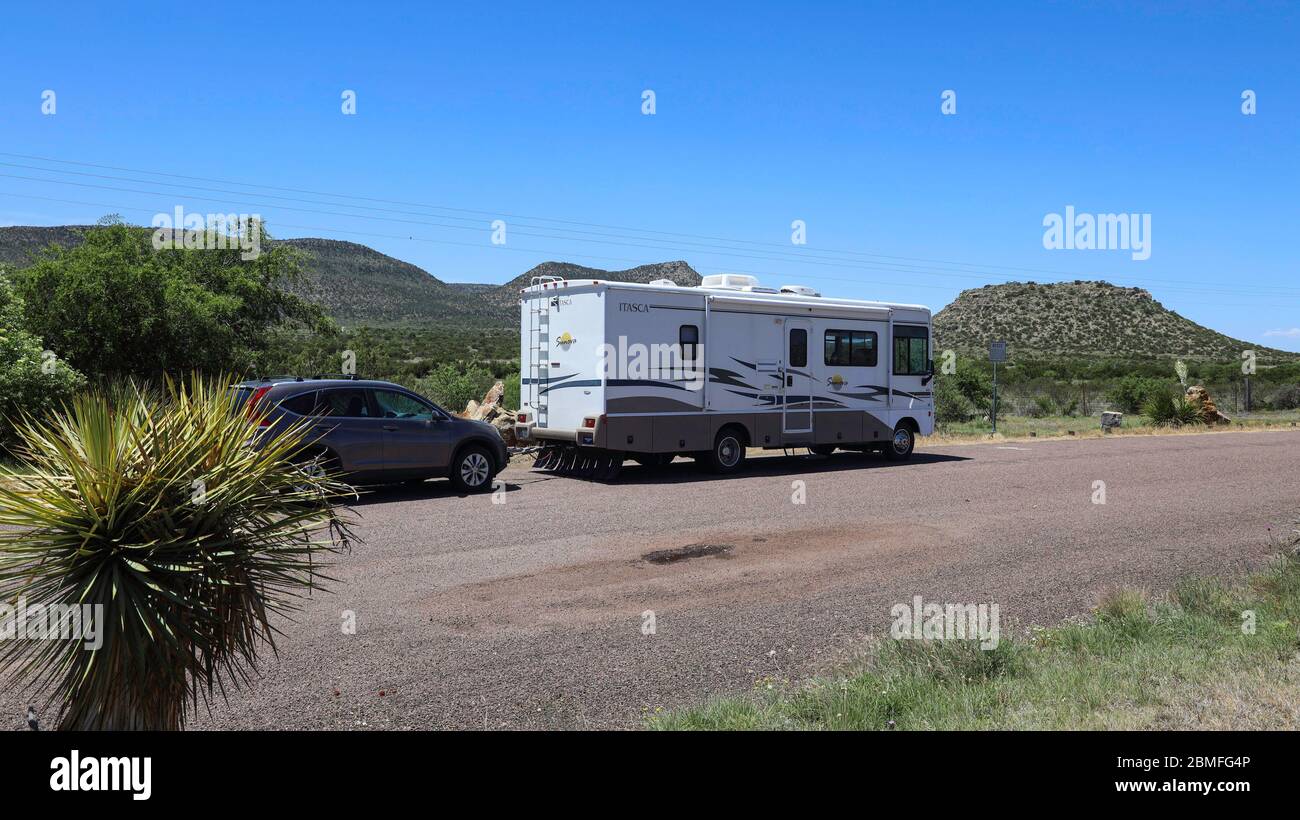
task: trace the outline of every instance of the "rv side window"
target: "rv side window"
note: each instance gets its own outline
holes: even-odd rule
[[[789,366],[802,368],[807,366],[807,332],[803,329],[791,329],[789,336]]]
[[[830,329],[825,332],[824,341],[824,363],[829,366],[858,366],[873,367],[877,365],[877,333],[868,331]]]
[[[679,342],[683,363],[689,366],[693,364],[696,359],[699,341],[699,330],[697,325],[681,325],[679,331]]]
[[[928,330],[924,327],[897,324],[894,328],[894,352],[893,373],[900,375],[926,375],[929,370],[928,341]]]

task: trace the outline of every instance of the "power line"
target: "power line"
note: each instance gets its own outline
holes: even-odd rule
[[[528,248],[506,245],[491,245],[408,235],[398,235],[277,222],[282,227],[313,232],[324,237],[333,234],[412,241],[433,244],[544,255],[558,252],[550,249]],[[99,202],[92,202],[0,191],[0,196],[39,200],[107,209],[111,212],[124,212],[157,213],[154,209]],[[732,266],[722,267],[702,265],[694,266],[698,271],[743,273],[758,276],[787,276],[782,272],[766,270],[739,269]],[[576,253],[564,251],[563,256],[626,263],[634,265],[646,264],[643,259]],[[950,291],[957,288],[945,285],[874,280],[870,284],[906,288],[921,288]],[[1216,306],[1258,307],[1258,304],[1182,301],[1185,305]],[[824,280],[861,285],[863,280],[822,276]],[[1296,297],[1275,297],[1280,298],[1300,298]]]
[[[985,280],[991,270],[993,275],[1002,275],[1008,271],[1043,274],[1048,276],[1077,279],[1086,277],[1109,278],[1106,274],[1080,273],[1016,266],[999,266],[957,261],[881,254],[862,251],[810,248],[799,251],[791,251],[781,243],[737,239],[679,232],[672,232],[534,216],[406,201],[242,182],[210,177],[189,175],[9,152],[0,152],[0,156],[5,156],[44,162],[134,173],[239,186],[352,200],[508,218],[620,231],[679,237],[734,244],[783,249],[767,253],[781,253],[783,258],[775,259],[769,255],[749,255],[742,258],[761,259],[769,261],[792,261],[783,257],[793,254],[801,263],[810,264],[809,258],[827,261],[851,261],[824,256],[812,256],[817,253],[841,254],[864,257],[970,268],[978,272],[967,273],[941,271],[910,265],[889,265],[861,260],[850,260],[858,264],[832,265],[840,267],[872,270],[877,269],[916,273],[922,275],[958,277]],[[1167,283],[1195,292],[1242,293],[1241,289],[1219,289],[1198,287],[1199,283],[1178,279],[1164,279],[1157,277],[1115,274],[1130,281]],[[523,225],[546,230],[556,230],[615,238],[645,240],[649,237],[632,237],[541,226]],[[1257,289],[1282,293],[1300,292],[1283,286],[1255,285]],[[368,207],[341,203],[321,203],[308,200],[297,200],[314,204],[324,204],[361,209]],[[256,192],[227,192],[243,196],[251,195],[278,198],[273,195]],[[44,168],[35,169],[55,173],[77,173]],[[525,234],[548,238],[565,238],[539,234]],[[445,215],[438,218],[469,220]],[[457,227],[436,223],[427,223],[440,227]],[[167,184],[148,180],[145,184]],[[641,245],[628,245],[628,247],[656,247]],[[666,245],[664,249],[681,250]],[[724,248],[729,252],[740,249]],[[366,218],[357,213],[353,217]],[[704,245],[700,247],[720,247]]]
[[[640,239],[644,242],[625,242],[602,238],[571,237],[530,231],[508,226],[508,230],[519,235],[539,238],[586,242],[596,244],[686,253],[704,253],[735,258],[875,272],[884,271],[916,275],[974,280],[987,283],[989,276],[966,272],[937,271],[900,263],[893,265],[862,260],[839,260],[832,257],[806,256],[784,252],[777,256],[772,253],[738,253],[736,249],[692,242],[681,243],[697,247],[686,248],[663,244],[645,244],[646,238],[611,235],[617,239]],[[385,217],[275,204],[271,206],[293,211],[357,219],[419,225],[457,230],[483,231],[482,227],[434,222],[426,220]],[[1300,296],[1300,290],[1268,286],[1250,286],[1255,289],[1270,288],[1253,293],[1243,288],[1210,288],[1182,285],[1166,285],[1163,289],[1195,293],[1218,293],[1232,295],[1254,295],[1276,297],[1295,294]],[[0,177],[12,178],[26,181],[156,196],[175,196],[176,192],[167,192],[0,173]],[[194,194],[185,191],[187,198],[224,203],[224,199]],[[275,196],[218,189],[206,189],[218,193],[228,193],[240,196]],[[835,277],[821,275],[815,278],[836,282]],[[316,204],[339,205],[335,203],[315,203],[311,200],[293,200]],[[138,180],[124,180],[163,185],[170,184]],[[4,166],[16,166],[12,163],[0,162]],[[354,208],[359,207],[344,204],[340,207]],[[539,226],[524,225],[525,229]],[[79,173],[52,171],[56,173]]]

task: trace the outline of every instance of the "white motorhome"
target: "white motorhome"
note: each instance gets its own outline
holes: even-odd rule
[[[917,436],[934,432],[930,310],[922,306],[823,297],[806,287],[763,288],[750,275],[707,275],[699,287],[678,286],[667,279],[647,284],[540,277],[521,292],[521,408],[515,432],[520,440],[607,456],[620,463],[625,455],[642,463],[662,462],[680,454],[703,459],[715,470],[728,473],[742,465],[746,446],[770,449],[805,448],[828,455],[836,449],[881,450],[891,459],[909,458]]]

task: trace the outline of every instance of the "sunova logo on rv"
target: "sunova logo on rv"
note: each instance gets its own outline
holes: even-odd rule
[[[695,391],[701,390],[705,383],[703,346],[698,343],[687,344],[673,343],[629,343],[626,336],[618,336],[617,345],[606,343],[597,348],[598,372],[605,381],[648,381],[671,382],[673,386]]]

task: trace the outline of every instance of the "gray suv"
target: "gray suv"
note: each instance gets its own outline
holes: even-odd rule
[[[458,490],[472,493],[490,488],[494,476],[507,465],[508,451],[499,433],[492,425],[453,416],[425,398],[392,382],[345,379],[306,379],[290,377],[243,381],[233,386],[243,406],[266,412],[261,427],[272,432],[307,419],[311,424],[307,438],[313,442],[304,457],[328,469],[340,471],[353,483],[420,481],[433,477],[448,477]]]

